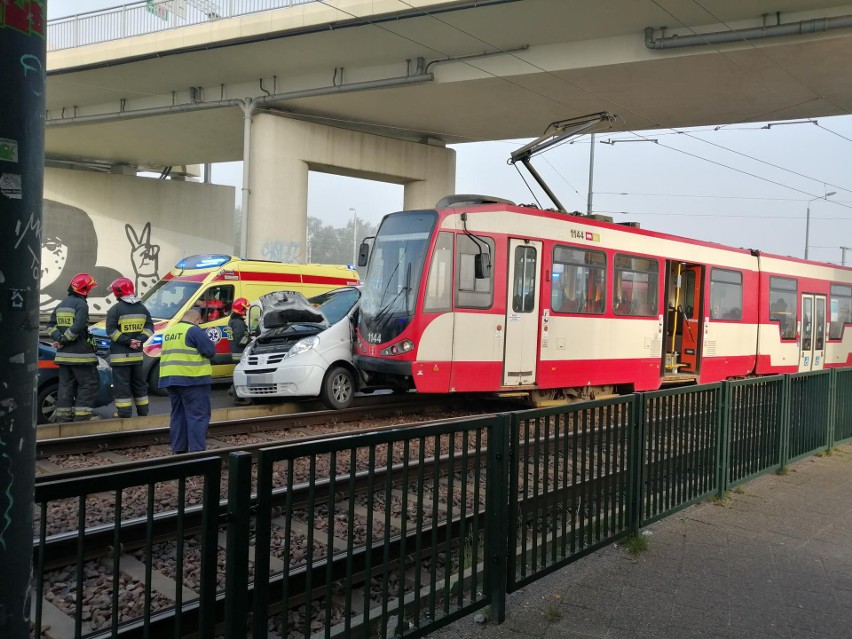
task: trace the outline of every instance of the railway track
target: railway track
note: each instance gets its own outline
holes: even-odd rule
[[[208,432],[209,454],[229,453],[228,438],[242,436],[256,436],[264,446],[276,441],[275,434],[283,436],[290,432],[301,436],[313,429],[345,430],[355,423],[368,427],[371,422],[393,419],[402,420],[408,415],[420,415],[425,418],[441,413],[477,414],[515,408],[515,403],[505,400],[469,399],[465,397],[435,397],[421,396],[358,407],[335,411],[325,410],[217,421],[211,422]],[[36,459],[43,460],[59,456],[101,454],[156,446],[165,447],[156,451],[157,455],[168,454],[169,427],[162,427],[37,440]],[[40,474],[51,474],[63,471],[43,463]],[[104,463],[114,463],[119,460],[107,454],[103,459]],[[253,447],[253,442],[247,441],[245,446],[234,446],[240,448]]]
[[[263,459],[281,450],[262,442],[246,452],[257,460],[241,470],[228,468],[216,458],[236,454],[232,448],[182,457],[189,464],[218,464],[216,475],[148,483],[133,497],[126,489],[109,491],[91,471],[78,471],[40,480],[45,491],[71,480],[91,481],[90,497],[76,501],[79,525],[52,531],[46,523],[54,518],[46,508],[37,513],[33,562],[46,578],[37,604],[67,627],[81,601],[96,602],[98,612],[79,622],[95,634],[119,622],[121,604],[147,618],[150,637],[173,632],[178,617],[184,633],[202,625],[201,606],[184,604],[197,596],[205,577],[197,562],[205,544],[212,544],[219,567],[234,551],[247,553],[246,598],[255,605],[255,623],[268,623],[267,632],[274,637],[356,637],[393,632],[376,628],[376,620],[395,617],[397,626],[451,613],[479,597],[487,567],[485,546],[489,512],[485,502],[489,448],[485,430],[476,425],[491,418],[470,419],[431,426],[437,434],[411,439],[392,439],[395,434],[416,430],[402,424],[369,429],[372,443],[348,449],[347,436],[317,436],[301,440],[304,456]],[[523,421],[512,447],[517,464],[509,481],[510,502],[517,504],[509,518],[518,525],[509,559],[511,571],[523,578],[560,554],[586,552],[627,528],[628,513],[626,509],[629,409],[616,399],[606,405],[560,417],[555,415]],[[688,500],[706,490],[715,467],[712,454],[717,442],[708,435],[717,418],[704,404],[695,404],[693,419],[676,433],[663,430],[671,415],[655,414],[653,405],[646,416],[651,433],[644,472],[650,491],[646,507],[652,516],[658,503]],[[243,493],[204,507],[202,494],[231,473],[247,473]],[[235,506],[253,514],[253,534],[239,541],[229,537]],[[87,506],[101,498],[112,499],[114,525],[87,520]],[[222,582],[216,600],[206,609],[221,630],[227,614]],[[125,472],[153,471],[161,460],[121,465]],[[130,623],[122,636],[144,636],[144,625]],[[147,507],[129,517],[122,507],[130,502]],[[216,519],[212,533],[204,515]],[[751,435],[744,433],[739,444],[747,446]],[[73,596],[66,586],[75,581]]]

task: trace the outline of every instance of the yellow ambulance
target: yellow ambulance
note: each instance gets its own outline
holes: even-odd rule
[[[175,267],[149,290],[142,299],[154,320],[155,334],[143,345],[144,357],[143,366],[150,392],[158,394],[159,362],[162,340],[162,331],[180,320],[185,312],[195,306],[202,312],[202,327],[216,346],[216,354],[212,362],[213,381],[229,381],[234,367],[228,339],[228,321],[234,300],[243,297],[251,303],[268,293],[281,290],[297,291],[308,297],[345,286],[356,286],[360,284],[359,275],[353,266],[317,264],[289,264],[271,261],[249,260],[227,255],[193,255],[180,260]],[[91,331],[97,340],[99,353],[109,350],[109,341],[106,335],[104,321],[92,327]]]

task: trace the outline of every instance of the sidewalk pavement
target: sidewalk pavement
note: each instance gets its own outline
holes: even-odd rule
[[[520,639],[641,638],[645,639],[705,637],[734,638],[852,638],[852,444],[837,448],[831,456],[813,457],[792,464],[787,475],[768,474],[735,488],[723,503],[702,502],[646,528],[647,550],[635,557],[620,545],[606,547],[508,596],[506,622],[476,624],[474,614],[430,635],[434,639]]]

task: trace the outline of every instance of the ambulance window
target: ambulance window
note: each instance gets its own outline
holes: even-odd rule
[[[483,236],[476,236],[481,240],[479,244],[468,236],[459,234],[457,238],[457,261],[458,267],[456,287],[456,306],[466,308],[491,308],[493,301],[493,267],[488,277],[477,279],[475,275],[475,262],[476,256],[483,252],[494,256],[494,241],[490,238]]]
[[[201,311],[202,317],[202,323],[212,322],[229,316],[234,298],[234,285],[224,285],[222,286],[214,286],[205,290],[195,306]]]

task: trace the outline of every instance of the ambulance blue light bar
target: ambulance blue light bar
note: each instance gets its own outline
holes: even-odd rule
[[[217,267],[230,262],[233,258],[227,255],[195,255],[184,258],[177,263],[176,268],[190,270]]]

